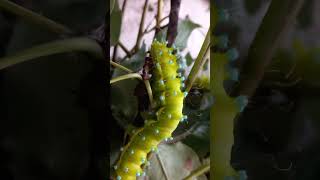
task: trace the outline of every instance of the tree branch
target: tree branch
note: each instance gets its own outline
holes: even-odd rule
[[[177,35],[177,29],[179,17],[179,13],[181,2],[181,0],[171,0],[171,8],[169,16],[169,22],[167,34],[168,46],[171,46],[174,42]]]

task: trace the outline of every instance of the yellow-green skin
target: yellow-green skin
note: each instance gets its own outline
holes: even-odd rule
[[[211,140],[210,151],[211,167],[211,171],[210,180],[223,180],[227,177],[237,178],[238,176],[237,172],[233,169],[230,163],[232,147],[234,142],[233,129],[234,131],[234,121],[237,115],[241,110],[242,107],[239,104],[239,98],[233,98],[229,96],[225,90],[224,85],[224,80],[232,79],[230,69],[226,68],[229,64],[231,60],[227,53],[214,52],[215,48],[219,44],[219,39],[212,33],[211,40],[212,44],[211,48],[210,77],[210,85],[214,99],[214,104],[212,107],[210,117],[211,115],[210,134]],[[219,17],[216,6],[212,4],[213,8],[211,14],[212,22],[213,26],[211,31],[214,31],[215,27],[219,22]]]
[[[119,180],[135,180],[137,176],[143,175],[143,171],[142,166],[146,164],[147,160],[147,154],[151,151],[155,151],[157,146],[161,141],[171,137],[172,132],[176,129],[180,121],[184,119],[182,112],[183,106],[183,102],[185,95],[180,89],[181,87],[181,78],[177,76],[177,71],[179,67],[176,56],[172,54],[173,48],[166,47],[166,44],[155,41],[151,47],[151,56],[153,60],[154,66],[152,74],[152,86],[154,94],[154,98],[157,103],[158,110],[156,114],[157,120],[148,120],[143,128],[137,131],[132,137],[129,143],[124,148],[116,167],[116,178]]]
[[[236,116],[239,112],[239,108],[236,102],[236,98],[231,98],[226,92],[223,86],[223,82],[228,78],[228,73],[225,69],[225,65],[229,62],[225,54],[213,53],[213,61],[211,67],[211,71],[214,73],[211,73],[212,80],[211,81],[211,86],[213,90],[213,94],[215,98],[215,101],[211,111],[211,139],[212,147],[210,151],[212,163],[211,167],[213,172],[212,179],[217,180],[223,180],[227,176],[236,176],[236,172],[230,164],[231,156],[231,152],[232,146],[234,142],[233,130],[234,124],[234,120]]]

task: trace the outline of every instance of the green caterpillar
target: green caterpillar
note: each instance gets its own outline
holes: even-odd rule
[[[228,43],[227,36],[215,36],[212,31],[211,42],[212,40],[211,55],[212,60],[210,66],[210,84],[215,101],[211,111],[211,145],[210,152],[212,164],[211,166],[212,178],[218,180],[239,178],[239,174],[234,170],[230,164],[231,152],[234,140],[233,133],[234,121],[238,113],[243,110],[247,103],[247,98],[243,96],[240,96],[236,98],[230,97],[227,93],[224,87],[224,81],[229,80],[238,81],[238,73],[237,69],[231,67],[230,62],[235,60],[238,55],[237,51],[234,49],[230,49],[226,51]],[[212,5],[214,10],[211,12],[212,18],[213,30],[218,23],[227,20],[228,16],[225,11],[218,11],[216,6]]]
[[[146,122],[144,127],[139,130],[131,137],[130,141],[123,149],[119,160],[115,167],[116,175],[116,180],[133,180],[140,176],[144,176],[143,166],[148,165],[147,158],[147,154],[152,151],[157,151],[157,146],[161,141],[170,139],[173,132],[177,127],[180,121],[184,121],[187,117],[182,114],[184,98],[185,98],[188,92],[182,92],[181,88],[183,88],[185,78],[178,71],[183,68],[183,64],[178,60],[178,56],[174,54],[175,49],[171,47],[167,47],[167,44],[162,42],[154,41],[151,46],[150,52],[153,63],[151,82],[156,104],[156,115],[154,119],[148,119]]]

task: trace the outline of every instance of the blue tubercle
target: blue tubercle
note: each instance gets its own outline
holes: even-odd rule
[[[244,112],[243,111],[248,103],[248,99],[247,96],[241,96],[243,95],[239,96],[235,99],[237,104],[238,104],[240,111],[240,112]]]
[[[218,20],[219,24],[220,22],[224,22],[228,21],[230,17],[229,13],[225,10],[218,10],[217,14],[218,12]]]
[[[221,35],[216,38],[218,38],[218,42],[217,46],[222,49],[226,49],[228,46],[228,44],[229,40],[227,35]]]
[[[247,180],[247,176],[246,171],[242,170],[240,171],[239,172],[239,180]]]
[[[226,52],[226,53],[228,60],[232,61],[236,60],[239,56],[239,54],[237,50],[238,49],[232,48],[230,49]]]

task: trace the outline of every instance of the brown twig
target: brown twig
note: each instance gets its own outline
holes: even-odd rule
[[[157,29],[156,26],[152,28],[144,33],[145,34],[147,34]],[[165,29],[163,28],[168,27],[168,24],[161,26],[160,29]]]
[[[165,141],[162,143],[170,144],[174,144],[184,139],[188,136],[192,134],[192,133],[199,124],[200,123],[195,123],[195,124],[191,126],[191,128],[181,134],[180,134],[172,139],[173,140],[168,140],[166,143]]]
[[[118,42],[114,47],[113,52],[112,61],[116,62],[116,58],[117,54]]]
[[[144,31],[143,34],[146,34],[156,29],[158,27],[156,26],[155,26],[149,29],[149,28],[152,24],[153,21],[151,21],[147,26]],[[168,16],[164,17],[164,18],[160,20],[160,24],[166,19],[170,17]],[[160,30],[168,26],[168,24],[162,26],[161,25]]]
[[[124,12],[125,7],[126,9],[127,0],[124,0],[122,7],[122,12]],[[122,15],[123,15],[123,14],[122,13]]]
[[[171,0],[171,8],[169,16],[169,23],[168,27],[167,36],[168,46],[171,46],[174,42],[177,35],[177,29],[179,17],[179,13],[181,2],[181,0]]]
[[[131,58],[131,53],[119,40],[118,44],[125,52],[129,58],[130,56]]]
[[[135,51],[139,51],[138,50],[140,46],[143,35],[144,24],[146,11],[147,9],[147,7],[149,0],[145,0],[145,1],[142,14],[139,28],[137,39],[135,47]]]
[[[116,62],[117,51],[119,44],[121,46],[119,43],[119,39],[118,42],[114,47],[113,55],[112,60],[112,61]],[[124,0],[123,4],[122,5],[122,17],[123,17],[125,10],[127,2],[127,0]],[[122,27],[122,24],[121,25]],[[129,54],[128,55],[129,57]]]

